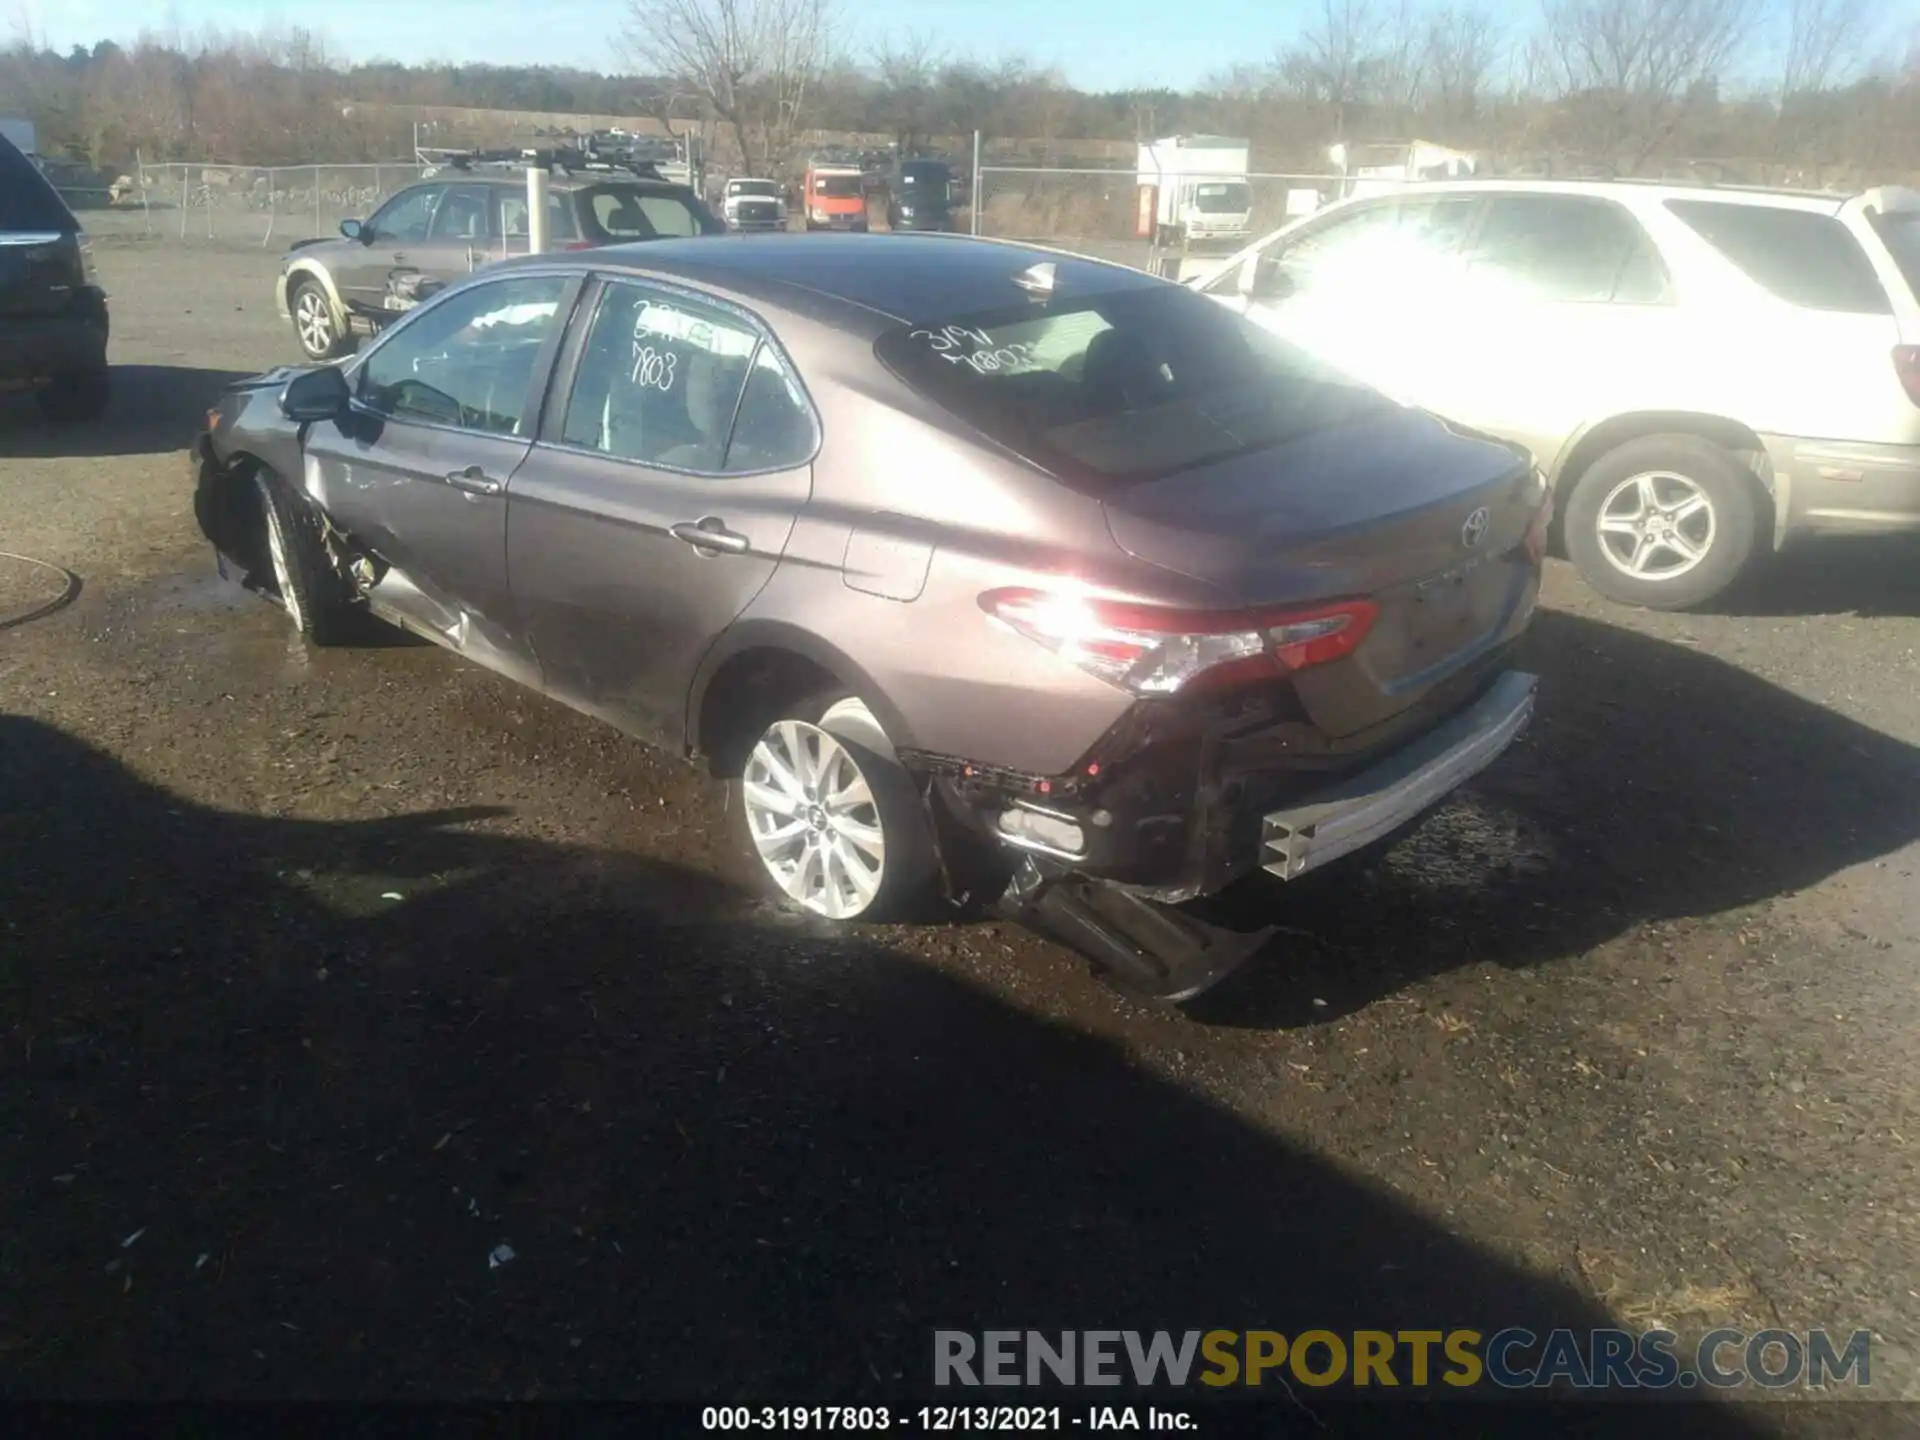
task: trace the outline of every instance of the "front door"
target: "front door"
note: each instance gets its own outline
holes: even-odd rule
[[[344,421],[313,426],[306,444],[307,484],[333,522],[388,566],[369,594],[377,610],[532,684],[538,682],[507,593],[506,521],[509,486],[529,450],[545,379],[578,281],[565,276],[517,276],[473,287],[389,331],[352,370],[355,406]]]
[[[407,267],[431,278],[447,282],[458,280],[488,261],[490,242],[490,199],[486,187],[473,185],[451,185],[436,206],[426,241],[408,250],[406,257]]]
[[[516,607],[552,694],[635,733],[677,745],[683,737],[690,680],[706,651],[772,577],[811,485],[811,464],[819,434],[812,407],[785,359],[749,316],[666,289],[621,280],[604,282],[572,370],[567,400],[550,405],[538,445],[516,476],[509,507],[508,560]]]
[[[436,183],[412,186],[392,197],[363,223],[360,243],[343,247],[331,270],[343,303],[362,312],[384,311],[389,279],[394,269],[412,265],[414,253],[427,243],[436,206],[445,187]]]

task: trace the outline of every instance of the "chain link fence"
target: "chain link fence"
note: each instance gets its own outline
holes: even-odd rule
[[[140,165],[106,185],[60,188],[91,237],[146,238],[192,244],[267,246],[336,233],[341,220],[366,217],[384,197],[422,177],[425,168],[415,160],[364,164],[255,167],[173,163]]]

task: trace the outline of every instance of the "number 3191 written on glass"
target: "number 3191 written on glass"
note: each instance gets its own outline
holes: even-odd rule
[[[1023,342],[996,342],[986,331],[955,325],[933,329],[915,329],[908,338],[917,339],[950,364],[966,364],[976,373],[984,374],[1033,369],[1032,346]]]

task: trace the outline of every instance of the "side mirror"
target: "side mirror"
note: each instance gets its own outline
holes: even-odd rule
[[[341,222],[339,226],[340,233],[347,239],[365,242],[369,237],[363,222],[357,219],[346,219]]]
[[[1296,288],[1293,280],[1279,257],[1258,256],[1249,279],[1243,279],[1245,291],[1252,299],[1262,301],[1277,301],[1291,296]]]
[[[340,418],[349,411],[352,394],[344,374],[336,366],[328,365],[298,374],[284,387],[279,399],[280,409],[286,418],[297,423],[308,423]]]

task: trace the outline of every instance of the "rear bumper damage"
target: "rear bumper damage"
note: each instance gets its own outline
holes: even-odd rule
[[[1288,881],[1389,838],[1424,815],[1504,753],[1524,731],[1534,711],[1537,676],[1508,666],[1512,645],[1501,645],[1441,685],[1410,711],[1368,732],[1335,743],[1288,719],[1282,699],[1268,697],[1265,715],[1238,730],[1228,718],[1140,706],[1072,775],[1025,778],[918,754],[901,758],[930,776],[948,812],[979,836],[995,840],[1018,860],[1001,908],[1069,943],[1137,989],[1163,999],[1188,999],[1227,973],[1271,935],[1221,931],[1178,907],[1218,892],[1258,869]]]

